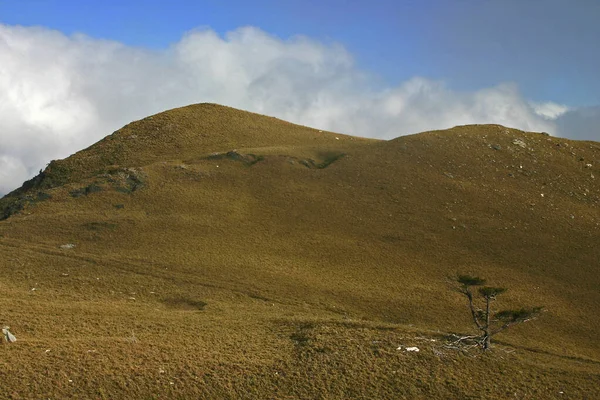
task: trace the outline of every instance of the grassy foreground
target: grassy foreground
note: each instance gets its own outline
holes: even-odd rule
[[[298,126],[272,118],[215,105],[203,104],[172,110],[133,123],[67,159],[54,162],[39,176],[0,201],[0,266],[0,322],[10,326],[18,341],[0,346],[1,398],[252,398],[263,399],[308,398],[575,399],[600,397],[600,248],[600,143],[573,141],[491,125],[467,126],[382,141],[364,139]],[[474,333],[464,297],[454,291],[449,278],[459,272],[479,275],[510,290],[497,301],[501,307],[544,305],[547,311],[535,322],[524,324],[500,334],[492,352],[460,352],[446,347],[449,333]],[[415,345],[420,352],[405,351]]]

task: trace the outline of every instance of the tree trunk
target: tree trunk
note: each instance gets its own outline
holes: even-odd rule
[[[483,331],[484,331],[483,344],[483,351],[487,350],[490,347],[491,341],[490,316],[490,305],[491,299],[490,297],[486,297],[486,304],[485,325]]]
[[[490,333],[486,330],[484,334],[483,343],[483,348],[484,352],[485,350],[489,349],[491,341],[491,337]]]

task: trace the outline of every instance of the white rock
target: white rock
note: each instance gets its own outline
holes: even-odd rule
[[[514,139],[512,143],[515,145],[522,147],[522,148],[526,148],[527,145],[526,144],[523,140],[519,139]]]
[[[418,347],[405,347],[404,350],[408,352],[418,352],[420,351]],[[403,348],[402,344],[401,346],[398,347],[397,350],[402,350]]]
[[[2,328],[2,332],[5,338],[9,343],[16,342],[16,337],[9,331],[9,327],[7,326],[6,326]]]

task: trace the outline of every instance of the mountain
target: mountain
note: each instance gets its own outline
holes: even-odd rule
[[[133,123],[64,160],[53,161],[42,173],[0,200],[0,251],[2,319],[18,340],[3,347],[3,385],[13,398],[50,397],[67,398],[483,398],[592,398],[600,383],[600,278],[598,272],[600,256],[600,143],[575,141],[493,125],[469,125],[382,141],[356,137],[295,125],[281,120],[213,104],[200,104],[167,111]],[[540,319],[498,334],[495,348],[489,352],[451,350],[446,342],[449,333],[475,333],[466,302],[451,282],[458,272],[478,275],[510,290],[493,304],[499,307],[545,306]],[[420,352],[404,351],[414,345]]]

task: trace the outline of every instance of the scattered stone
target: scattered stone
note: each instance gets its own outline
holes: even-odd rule
[[[527,145],[526,144],[523,140],[519,139],[514,139],[512,142],[513,144],[523,148],[526,148]]]
[[[5,339],[8,343],[12,343],[17,341],[16,337],[9,331],[10,327],[8,326],[4,326],[2,329],[2,333]]]
[[[93,184],[88,185],[88,186],[74,190],[70,191],[70,195],[75,198],[78,198],[83,196],[87,196],[90,194],[99,192],[103,190],[100,186]]]
[[[91,184],[84,188],[85,192],[85,195],[88,195],[92,193],[96,193],[101,191],[103,190],[102,187],[99,186],[94,184]]]
[[[406,347],[403,349],[407,352],[418,352],[421,350],[417,347]],[[396,349],[398,350],[402,350],[403,348],[403,346],[400,346]]]
[[[212,160],[222,160],[227,159],[229,160],[242,162],[247,165],[251,166],[263,160],[264,160],[264,156],[258,156],[254,154],[243,154],[234,149],[225,153],[213,153],[206,158]]]
[[[313,168],[315,165],[314,161],[312,160],[300,160],[300,164],[308,168]]]
[[[47,200],[53,197],[49,194],[44,192],[38,192],[36,198],[37,201],[42,201]]]
[[[235,150],[233,150],[226,153],[226,157],[235,161],[242,161],[246,158],[244,156]]]

